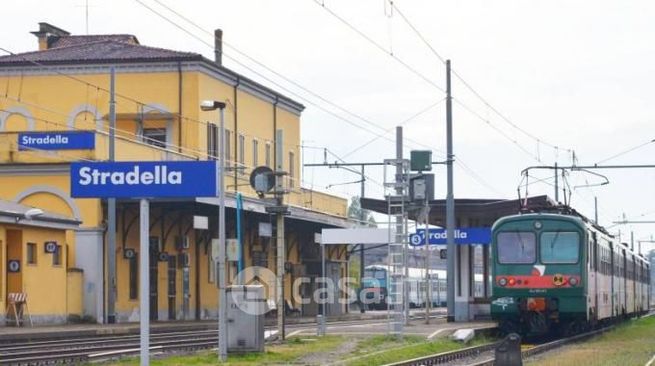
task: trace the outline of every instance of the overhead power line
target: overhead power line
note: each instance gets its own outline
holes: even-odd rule
[[[545,145],[557,150],[562,150],[572,152],[572,150],[567,148],[563,148],[551,143],[547,142],[524,129],[512,121],[492,105],[455,70],[451,71],[473,95],[475,95],[484,105],[501,118],[506,123],[526,136],[534,140],[539,144]],[[387,0],[404,21],[415,34],[441,63],[445,64],[446,60],[430,43],[399,8],[393,1]]]
[[[227,53],[223,52],[224,56],[237,64],[297,98],[325,112],[342,121],[390,142],[394,142],[393,140],[384,136],[384,133],[379,133],[368,128],[352,120],[340,115],[309,99],[293,91],[247,65]],[[347,110],[343,107],[330,101],[316,93],[301,85],[251,57],[246,56],[251,60],[281,78],[317,98],[342,111],[363,121],[369,125],[385,132],[387,131],[378,124]],[[139,4],[154,14],[158,16],[170,24],[207,46],[213,49],[214,45],[210,43],[160,12],[140,0],[134,0]],[[210,33],[190,20],[170,8],[165,6],[170,11],[176,14],[196,28],[204,30],[203,32]],[[236,50],[234,46],[229,46],[229,48]],[[236,51],[241,54],[246,55],[242,51]],[[159,4],[163,4],[159,1],[155,0]]]
[[[405,68],[432,86],[444,93],[446,92],[446,90],[419,71],[414,68],[406,62],[394,54],[392,50],[388,50],[349,22],[326,6],[324,2],[319,2],[316,0],[312,0],[317,4],[323,8],[323,9],[359,35],[380,50],[395,60]]]
[[[376,138],[382,138],[393,143],[395,141],[383,135],[388,132],[378,124],[371,121],[351,112],[335,103],[330,102],[327,98],[321,96],[269,67],[265,64],[240,51],[235,47],[227,43],[223,42],[224,45],[259,65],[275,75],[279,77],[321,100],[383,131],[382,134],[372,131],[346,118],[335,113],[292,91],[267,77],[259,72],[244,64],[230,55],[224,52],[223,55],[234,62],[302,100],[339,119],[376,136]],[[195,39],[213,49],[214,45],[210,44],[189,30],[146,4],[140,0],[134,0],[148,10]],[[153,0],[194,27],[214,37],[213,33],[206,30],[199,26],[194,22],[170,7],[158,0]],[[443,152],[435,148],[411,139],[406,139],[416,145],[421,146],[442,154]],[[421,110],[407,120],[402,123],[404,123],[422,114],[426,110]],[[434,86],[441,91],[445,91],[434,83],[430,82]],[[479,183],[485,182],[483,180],[473,177]],[[466,173],[471,175],[472,171],[469,169]],[[495,192],[499,191],[492,188]],[[484,185],[488,188],[490,185]]]
[[[651,140],[646,142],[638,145],[629,149],[616,154],[604,159],[597,162],[596,164],[601,164],[608,161],[613,159],[631,152],[655,142],[655,138]]]

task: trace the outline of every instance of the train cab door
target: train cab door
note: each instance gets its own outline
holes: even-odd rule
[[[615,311],[616,306],[615,305],[615,295],[617,291],[617,285],[615,282],[615,278],[616,274],[614,273],[615,265],[615,258],[614,243],[610,241],[609,246],[609,258],[610,264],[609,271],[608,275],[610,276],[610,287],[609,291],[610,295],[611,317],[616,316]]]

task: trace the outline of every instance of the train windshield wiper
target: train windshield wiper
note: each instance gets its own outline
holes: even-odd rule
[[[523,256],[525,252],[525,245],[522,239],[519,231],[517,229],[516,232],[517,238],[521,246],[521,256]]]

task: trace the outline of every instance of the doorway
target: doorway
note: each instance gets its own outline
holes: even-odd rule
[[[19,293],[23,292],[23,287],[22,274],[24,270],[24,264],[22,260],[23,256],[22,231],[18,230],[6,230],[7,254],[7,281],[6,286],[7,290],[6,294],[7,296],[11,293]]]
[[[158,275],[159,253],[159,237],[150,237],[149,244],[149,273],[150,295],[149,303],[150,313],[150,320],[154,321],[158,320]]]
[[[168,289],[167,293],[168,297],[168,320],[176,320],[176,278],[177,270],[176,272],[177,257],[174,255],[170,255],[168,258]]]

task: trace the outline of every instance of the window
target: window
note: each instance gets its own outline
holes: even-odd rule
[[[530,264],[535,262],[536,258],[536,238],[534,233],[530,232],[517,232],[502,232],[497,235],[497,241],[498,261],[502,264]]]
[[[52,254],[52,262],[53,266],[59,266],[63,263],[61,263],[61,258],[62,246],[60,245],[56,245],[56,249],[55,250]]]
[[[269,167],[271,167],[271,144],[270,142],[266,142],[265,151],[265,165]]]
[[[166,147],[166,128],[143,128],[143,140],[148,144],[159,147],[164,148]]]
[[[256,168],[258,165],[258,140],[254,139],[253,140],[252,142],[253,146],[253,159],[252,157],[253,164],[253,168]]]
[[[541,262],[545,264],[550,263],[577,263],[579,257],[580,237],[577,232],[545,232],[541,234],[540,249]],[[596,251],[594,248],[591,254],[595,257]],[[592,258],[592,263],[596,263],[594,258]],[[596,244],[592,244],[595,249],[596,248]]]
[[[295,156],[294,152],[289,152],[289,166],[288,164],[289,170],[289,184],[290,188],[294,188],[295,176]]]
[[[218,157],[218,126],[209,122],[207,125],[207,150],[208,160],[216,160]]]
[[[138,289],[139,285],[138,278],[138,252],[133,257],[129,258],[129,299],[134,300],[138,299]]]
[[[239,141],[238,142],[238,164],[239,172],[240,174],[244,174],[245,161],[245,136],[240,134],[238,137]]]
[[[35,243],[27,243],[27,264],[37,264],[37,244]]]

